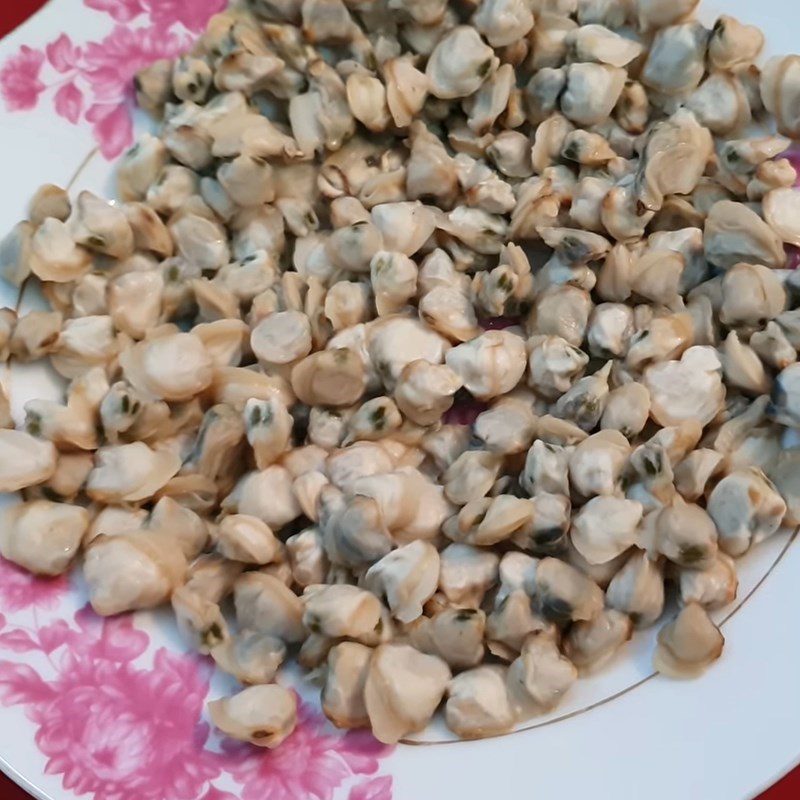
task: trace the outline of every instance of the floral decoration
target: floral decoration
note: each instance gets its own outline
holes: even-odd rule
[[[27,577],[7,562],[0,559],[0,600],[4,609],[26,611],[33,623],[24,625],[0,614],[0,668],[0,704],[22,707],[36,729],[35,744],[46,758],[45,773],[59,776],[63,789],[100,800],[335,800],[391,800],[392,776],[378,774],[381,762],[393,749],[378,742],[366,731],[338,732],[309,704],[299,700],[297,729],[273,752],[230,740],[219,742],[203,715],[213,664],[209,659],[152,648],[149,635],[134,626],[133,617],[99,618],[86,606],[71,618],[39,622],[39,609],[50,606],[68,587],[66,581],[48,581]],[[228,789],[234,781],[240,788],[233,793]],[[152,664],[143,666],[149,653]]]
[[[132,113],[134,105],[133,79],[136,72],[159,59],[175,57],[187,49],[205,27],[211,16],[225,8],[226,0],[83,0],[86,6],[111,18],[115,24],[110,33],[99,41],[76,44],[64,33],[40,50],[24,45],[0,67],[0,94],[7,110],[15,112],[32,110],[48,97],[56,113],[72,125],[88,125],[104,156],[111,160],[132,144],[133,134]]]

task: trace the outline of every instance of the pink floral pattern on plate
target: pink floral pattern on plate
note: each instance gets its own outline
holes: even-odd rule
[[[108,35],[100,41],[77,45],[64,33],[40,50],[24,45],[0,67],[0,95],[8,111],[27,111],[37,107],[44,96],[49,96],[56,113],[73,125],[84,124],[90,126],[95,140],[106,158],[113,159],[132,143],[133,77],[137,71],[161,58],[172,58],[184,51],[204,28],[211,16],[224,8],[227,0],[83,0],[87,7],[108,15],[116,24]]]
[[[149,635],[135,627],[132,616],[106,619],[96,616],[87,605],[71,618],[39,622],[39,611],[54,607],[71,590],[66,579],[43,580],[32,577],[0,558],[0,604],[8,616],[0,615],[0,651],[10,658],[0,659],[0,704],[20,705],[36,728],[35,743],[46,759],[45,773],[59,776],[63,789],[100,800],[328,800],[345,796],[350,800],[391,800],[392,777],[377,774],[382,760],[392,752],[365,731],[338,732],[308,703],[300,701],[297,728],[276,752],[230,741],[219,742],[202,715],[213,667],[211,660],[152,647]],[[234,795],[224,787],[233,780],[241,787]],[[153,658],[150,668],[140,664],[149,654]]]

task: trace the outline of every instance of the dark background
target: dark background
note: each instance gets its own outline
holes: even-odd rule
[[[39,8],[45,4],[45,0],[0,0],[0,38],[20,24]],[[800,796],[800,767],[771,789],[763,794],[759,800],[798,800]],[[0,799],[5,800],[30,800],[29,796],[4,776],[0,773]],[[703,800],[700,798],[686,798],[686,800]],[[684,800],[682,797],[675,800]]]

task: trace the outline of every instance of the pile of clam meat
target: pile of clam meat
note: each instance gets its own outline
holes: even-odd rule
[[[157,135],[144,135],[118,164],[118,201],[44,185],[1,247],[0,267],[12,285],[36,280],[52,311],[0,311],[0,356],[20,363],[44,359],[68,382],[63,402],[30,400],[16,421],[0,393],[0,491],[23,493],[0,522],[1,555],[39,575],[62,575],[81,557],[92,607],[104,616],[170,604],[189,642],[248,688],[209,704],[209,716],[224,733],[266,747],[276,747],[295,728],[296,694],[274,679],[288,657],[296,659],[322,687],[323,712],[339,728],[370,726],[380,741],[392,743],[424,729],[441,704],[446,725],[461,738],[492,736],[555,707],[579,675],[606,664],[637,630],[663,620],[653,665],[668,676],[698,675],[721,654],[725,640],[708,613],[735,600],[737,556],[800,519],[800,456],[792,431],[800,426],[800,273],[789,269],[800,241],[800,203],[790,145],[800,134],[800,56],[778,57],[756,66],[764,41],[759,30],[724,15],[709,29],[693,18],[694,0],[250,0],[216,16],[188,56],[148,67],[135,79],[139,104],[160,119]]]

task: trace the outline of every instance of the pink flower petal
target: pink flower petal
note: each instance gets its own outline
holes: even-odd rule
[[[0,603],[5,611],[13,612],[32,607],[51,608],[58,604],[64,594],[68,591],[69,585],[67,578],[63,575],[55,578],[43,578],[34,576],[6,559],[0,558]]]
[[[56,694],[53,688],[43,680],[37,672],[30,666],[6,661],[0,661],[0,698],[8,705],[46,702],[52,699]]]
[[[391,800],[392,796],[392,784],[393,780],[391,776],[386,775],[377,777],[352,787],[348,796],[348,800]]]
[[[151,20],[154,25],[167,29],[177,23],[194,32],[202,32],[213,15],[222,11],[228,4],[228,0],[143,0],[148,7]]]
[[[43,53],[26,46],[22,46],[17,54],[8,58],[0,71],[0,93],[9,111],[30,110],[37,105],[39,94],[47,87],[38,79],[45,57]]]
[[[17,629],[13,629],[0,633],[0,648],[8,650],[12,652],[29,652],[41,649],[39,644],[30,634],[23,630]]]
[[[73,642],[77,636],[76,632],[63,620],[57,620],[52,623],[42,626],[38,631],[38,635],[42,650],[48,654],[69,642]]]
[[[140,0],[83,0],[86,6],[109,14],[115,21],[123,23],[131,21],[143,13],[145,9]]]
[[[55,41],[47,45],[45,50],[47,58],[50,63],[58,72],[63,73],[67,72],[75,67],[80,56],[80,49],[74,46],[69,37],[65,34],[61,34]]]
[[[96,104],[90,107],[86,114],[86,119],[93,123],[93,133],[104,157],[109,160],[116,157],[131,145],[133,138],[133,131],[130,110],[127,103],[123,102],[117,105]]]
[[[57,113],[73,124],[77,123],[80,117],[83,107],[83,93],[71,82],[65,84],[59,89],[54,98],[54,106]]]

